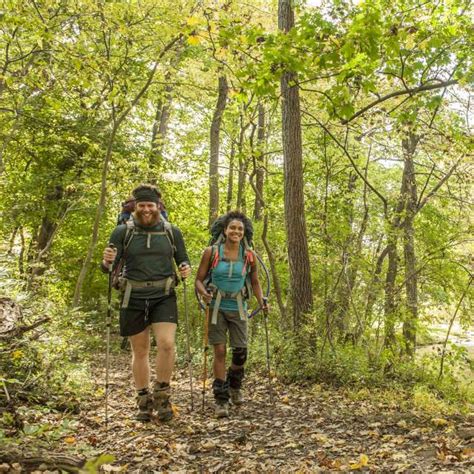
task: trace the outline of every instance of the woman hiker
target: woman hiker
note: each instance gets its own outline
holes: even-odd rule
[[[208,247],[204,250],[196,277],[195,286],[203,301],[210,306],[209,317],[209,342],[214,348],[213,370],[214,374],[213,392],[216,403],[215,411],[217,418],[229,416],[229,398],[235,406],[243,403],[241,388],[244,372],[244,365],[247,358],[247,310],[244,292],[246,280],[249,275],[252,289],[259,305],[267,310],[258,276],[257,261],[254,252],[245,245],[244,237],[251,234],[251,222],[242,212],[232,211],[222,217],[224,238],[222,243]],[[232,362],[226,374],[226,355],[227,333],[229,333],[230,345],[232,349]]]

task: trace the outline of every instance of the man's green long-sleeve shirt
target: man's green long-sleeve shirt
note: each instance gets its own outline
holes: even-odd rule
[[[115,245],[117,253],[113,267],[117,265],[125,252],[124,276],[128,279],[138,281],[152,281],[164,279],[174,275],[173,258],[173,250],[169,238],[165,233],[164,225],[162,221],[153,226],[141,226],[136,221],[132,236],[127,236],[128,246],[124,249],[127,225],[123,224],[116,227],[112,233],[109,242]],[[177,266],[189,261],[181,231],[172,224],[171,228],[174,238],[174,245],[176,249],[174,256],[174,260]],[[136,288],[132,290],[132,297],[141,299],[156,298],[164,295],[164,289],[152,287],[148,288]]]

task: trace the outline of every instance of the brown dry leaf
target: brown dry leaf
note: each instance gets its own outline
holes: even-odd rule
[[[339,469],[342,465],[342,464],[339,460],[335,459],[331,459],[328,457],[323,453],[318,453],[317,456],[320,466],[325,467],[331,469]]]
[[[393,442],[398,445],[402,444],[406,442],[406,438],[404,436],[398,435],[400,436],[395,436],[392,441]]]
[[[466,458],[473,457],[474,457],[474,448],[465,448],[462,452],[463,456],[468,457]]]
[[[397,427],[398,426],[402,428],[407,428],[408,424],[406,420],[403,419],[401,420],[397,423]]]
[[[68,444],[74,444],[76,442],[76,438],[72,436],[71,436],[64,438],[64,442]]]
[[[189,425],[187,425],[183,431],[185,433],[189,435],[191,435],[195,434],[195,430]]]
[[[324,443],[328,442],[328,437],[321,433],[315,433],[311,435],[311,438],[315,441],[320,443]]]
[[[405,453],[401,452],[395,452],[391,457],[391,459],[398,461],[406,460],[407,456]]]
[[[216,446],[216,445],[213,441],[209,440],[201,444],[201,448],[205,450],[211,450],[215,448]]]
[[[126,466],[114,466],[110,464],[103,464],[101,467],[102,470],[106,472],[124,472],[124,469],[126,469]]]

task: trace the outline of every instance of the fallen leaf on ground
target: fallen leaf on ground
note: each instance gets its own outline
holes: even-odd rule
[[[450,423],[446,420],[442,418],[433,418],[431,421],[434,425],[439,427],[446,426]]]
[[[354,469],[359,469],[363,467],[367,466],[369,459],[367,455],[363,454],[361,454],[360,457],[359,462],[352,464],[350,464],[350,468],[356,470]]]

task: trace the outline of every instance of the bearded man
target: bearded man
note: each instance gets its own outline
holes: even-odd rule
[[[162,220],[160,216],[159,204],[161,195],[157,188],[151,185],[140,185],[132,191],[136,204],[132,220],[115,228],[103,253],[102,270],[107,271],[112,263],[114,267],[123,263],[123,270],[119,288],[123,290],[120,313],[120,334],[130,340],[132,351],[132,372],[137,394],[137,419],[141,421],[151,421],[154,409],[160,421],[168,421],[174,416],[170,401],[170,382],[175,360],[175,337],[178,318],[176,296],[174,289],[177,283],[176,265],[182,278],[189,277],[191,270],[182,234],[178,228]],[[156,383],[150,392],[150,366],[149,362],[150,342],[150,327],[157,342],[156,372]]]

